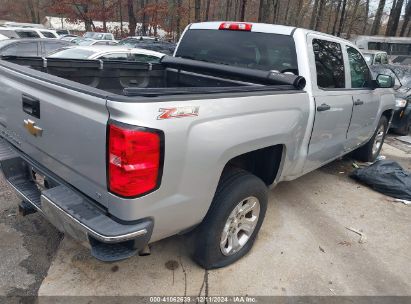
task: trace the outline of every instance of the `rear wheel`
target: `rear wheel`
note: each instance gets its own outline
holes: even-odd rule
[[[383,145],[387,131],[388,127],[388,121],[386,117],[382,116],[378,124],[376,131],[367,144],[357,149],[354,153],[355,158],[361,161],[368,162],[376,161],[375,160],[379,155]]]
[[[202,223],[198,228],[196,232],[196,239],[194,259],[197,263],[207,269],[223,267],[235,262],[247,253],[252,247],[264,219],[267,206],[267,187],[259,178],[243,170],[235,170],[229,172],[223,176],[219,184],[210,209]]]

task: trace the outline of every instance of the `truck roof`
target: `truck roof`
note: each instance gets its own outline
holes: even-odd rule
[[[194,23],[189,25],[188,29],[205,29],[218,30],[223,23],[227,23],[240,24],[240,23],[252,25],[251,31],[254,32],[269,33],[287,35],[292,35],[297,30],[307,34],[311,33],[331,38],[340,40],[351,45],[353,43],[349,41],[340,37],[335,36],[312,30],[290,26],[286,26],[282,25],[261,23],[248,22],[212,21],[213,22],[208,22]]]

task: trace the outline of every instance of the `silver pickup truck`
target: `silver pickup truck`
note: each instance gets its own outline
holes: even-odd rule
[[[2,170],[7,180],[22,198],[20,209],[23,214],[38,211],[59,229],[88,246],[93,256],[102,261],[113,261],[127,258],[146,249],[148,244],[172,235],[187,233],[193,236],[193,259],[207,269],[222,267],[238,260],[251,249],[266,214],[268,187],[283,181],[293,180],[350,152],[363,161],[373,161],[380,152],[395,104],[391,76],[381,75],[372,80],[369,69],[358,49],[348,41],[309,30],[275,25],[251,23],[209,22],[188,25],[173,57],[164,57],[159,64],[113,61],[11,57],[3,57],[0,63],[0,158]]]

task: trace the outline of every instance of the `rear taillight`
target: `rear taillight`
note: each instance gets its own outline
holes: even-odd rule
[[[252,27],[252,24],[248,23],[229,22],[225,22],[220,25],[219,30],[228,30],[247,31],[251,31]]]
[[[117,195],[124,197],[136,197],[154,190],[158,188],[161,176],[160,175],[162,163],[161,162],[162,155],[161,146],[161,136],[159,132],[148,130],[144,128],[126,127],[122,125],[110,124],[108,131],[108,183],[109,191]]]

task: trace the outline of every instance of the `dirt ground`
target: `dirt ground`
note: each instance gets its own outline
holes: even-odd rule
[[[192,262],[184,246],[186,238],[178,236],[157,242],[151,246],[152,254],[146,257],[134,257],[125,261],[110,264],[98,262],[90,256],[88,250],[68,238],[64,238],[38,214],[22,217],[17,214],[17,199],[4,181],[0,180],[0,289],[0,294],[7,295],[124,295],[327,295],[411,295],[411,270],[410,263],[411,241],[410,227],[411,217],[411,207],[395,202],[390,198],[375,192],[349,178],[353,161],[348,158],[332,163],[295,181],[282,183],[270,192],[270,201],[265,221],[253,249],[245,258],[227,268],[211,271],[205,271]],[[398,142],[393,138],[389,138],[390,145],[385,145],[382,154],[401,163],[406,168],[411,170],[411,146]],[[359,231],[365,235],[365,242],[359,243],[360,236],[347,228]]]

